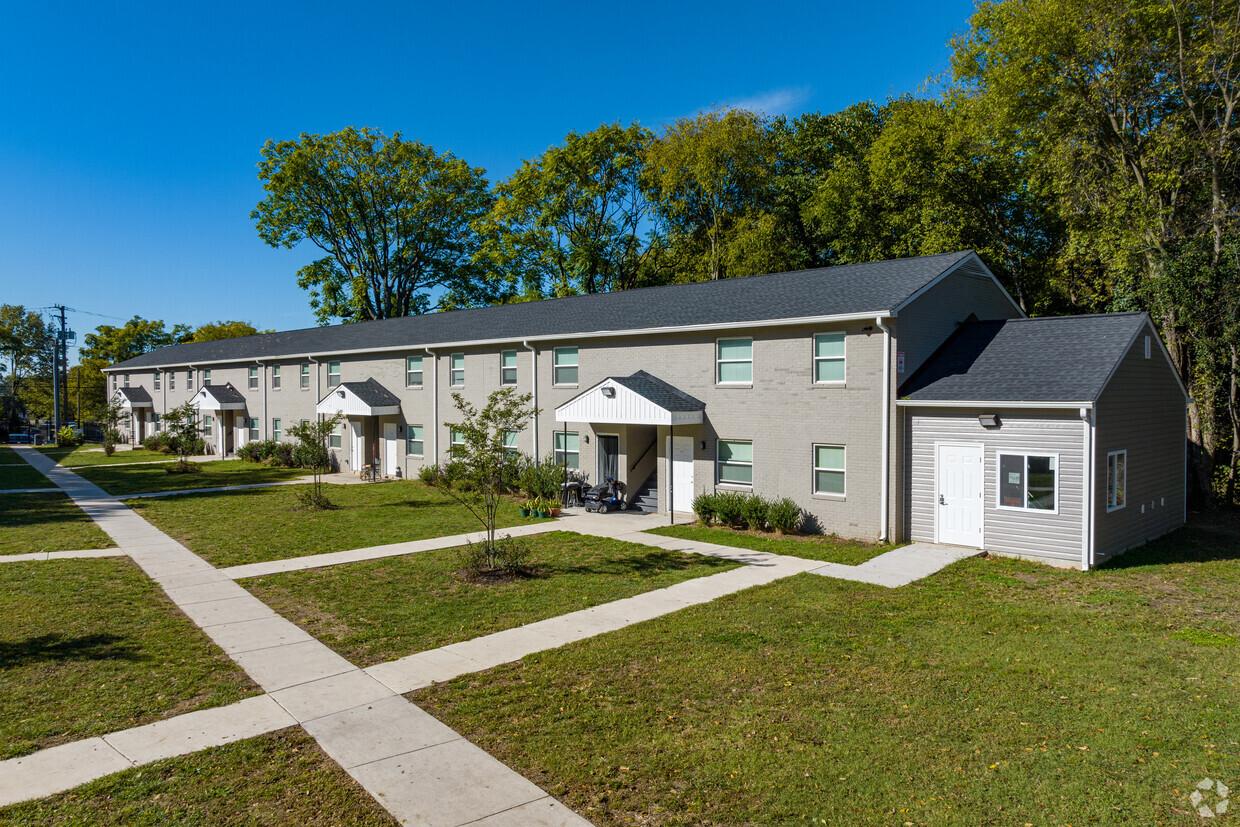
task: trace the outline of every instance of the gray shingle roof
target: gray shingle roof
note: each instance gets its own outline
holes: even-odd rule
[[[628,377],[611,377],[611,380],[623,386],[656,404],[665,410],[676,412],[702,411],[706,408],[703,402],[642,370],[640,370]]]
[[[145,388],[138,386],[134,387],[120,387],[117,392],[126,398],[131,403],[144,403],[153,404],[152,398]]]
[[[379,383],[372,377],[363,382],[344,382],[339,386],[347,389],[356,395],[361,402],[374,408],[400,406],[400,399]]]
[[[900,398],[918,401],[1063,402],[1096,402],[1114,368],[1124,356],[1130,343],[1149,317],[1143,312],[973,322],[963,325],[899,390]]]
[[[246,401],[245,397],[229,383],[222,386],[216,385],[203,385],[201,391],[211,396],[220,403],[224,404],[245,403]]]
[[[732,323],[890,311],[971,253],[966,251],[947,254],[589,295],[307,329],[166,347],[123,362],[113,367],[136,368],[283,357],[488,340],[515,341],[533,337],[585,335],[605,331]]]

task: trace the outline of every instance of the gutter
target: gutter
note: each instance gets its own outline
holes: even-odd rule
[[[1037,401],[1018,401],[1014,400],[1004,401],[989,400],[971,401],[947,401],[904,399],[896,400],[896,407],[956,408],[976,408],[980,407],[995,408],[1061,409],[1081,409],[1094,410],[1094,402],[1088,401],[1055,402]]]
[[[538,433],[538,387],[537,364],[537,349],[530,344],[530,340],[523,340],[521,344],[531,351],[532,369],[533,406],[534,412],[532,417],[533,439],[533,457],[536,462],[540,461]]]
[[[885,316],[876,316],[876,324],[883,332],[883,364],[881,404],[882,404],[881,427],[880,521],[879,541],[888,540],[890,474],[889,459],[891,401],[891,332],[885,322]]]

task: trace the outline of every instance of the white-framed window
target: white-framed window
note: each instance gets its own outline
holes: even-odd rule
[[[342,425],[340,430],[331,432],[328,438],[330,448],[335,449],[340,449],[342,446],[342,438],[341,431],[343,431],[346,426]]]
[[[202,420],[202,431],[205,436],[210,436],[212,432],[213,416],[204,414]]]
[[[112,391],[116,391],[118,387],[118,379],[117,375],[113,374],[111,378]]]
[[[558,385],[576,386],[578,382],[578,374],[579,360],[578,349],[575,345],[567,347],[557,347],[553,349],[553,384]]]
[[[465,357],[463,353],[453,353],[450,357],[450,385],[454,387],[460,387],[465,385]]]
[[[160,414],[156,413],[152,413],[152,420],[153,426],[155,431],[159,431],[161,419]]]
[[[161,372],[157,371],[153,375],[153,389],[157,391],[161,390]]]
[[[130,374],[123,374],[123,386],[127,388],[130,387]]]
[[[819,384],[845,383],[845,334],[840,332],[818,334],[814,335],[814,383]]]
[[[813,448],[814,452],[814,494],[841,496],[846,495],[846,450],[844,446],[815,444]]]
[[[271,386],[272,390],[281,390],[281,365],[273,365],[271,369]]]
[[[752,384],[752,338],[739,338],[719,339],[716,344],[717,354],[716,383],[721,384]]]
[[[185,379],[186,385],[187,390],[192,390],[194,387],[194,371],[191,369],[186,371],[185,375]]]
[[[258,366],[250,366],[248,369],[248,390],[258,390],[259,387]]]
[[[406,387],[421,387],[423,384],[423,357],[419,356],[407,356],[406,361]]]
[[[580,439],[579,434],[571,432],[556,431],[554,441],[555,461],[558,466],[567,463],[567,468],[576,470],[580,468]]]
[[[423,426],[419,425],[406,425],[406,450],[407,454],[415,456],[422,456],[424,452]]]
[[[203,386],[212,386],[212,371],[209,369],[205,369],[203,372]]]
[[[281,441],[282,436],[281,419],[279,418],[272,418],[272,439],[277,442]]]
[[[449,428],[449,435],[450,449],[454,449],[459,447],[463,447],[465,443],[465,437],[464,432],[455,428]]]
[[[310,363],[304,361],[300,366],[300,390],[309,390],[310,386]]]
[[[247,423],[248,429],[248,441],[252,442],[260,440],[259,421],[257,418],[249,418]]]
[[[1000,450],[997,456],[998,471],[997,508],[1018,509],[1057,513],[1058,499],[1058,455],[1015,450],[1007,451]]]
[[[169,390],[175,390],[175,371],[169,371],[167,375],[168,387]]]
[[[327,375],[329,389],[336,387],[341,383],[341,370],[339,361],[329,361]]]
[[[726,440],[717,440],[716,480],[718,484],[751,486],[753,481],[753,453],[751,441]]]
[[[515,430],[509,430],[505,429],[502,434],[503,442],[503,451],[507,454],[514,454],[518,452],[518,432]]]
[[[1126,450],[1107,452],[1107,510],[1111,511],[1123,508],[1126,503]]]
[[[517,384],[517,352],[514,350],[506,350],[501,352],[501,385],[507,385],[509,386]]]

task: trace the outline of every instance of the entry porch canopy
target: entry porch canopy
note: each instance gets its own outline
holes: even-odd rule
[[[153,400],[147,391],[140,387],[123,387],[117,389],[112,398],[120,408],[130,411],[146,408],[153,408]]]
[[[224,411],[246,411],[246,401],[243,395],[229,383],[222,386],[202,386],[191,400],[192,404],[201,412],[216,413]]]
[[[340,413],[348,417],[396,415],[400,413],[400,399],[375,380],[371,377],[364,382],[345,382],[332,389],[316,406],[316,413],[329,416]]]
[[[608,377],[555,409],[555,422],[565,422],[669,426],[702,424],[706,404],[644,371],[638,371],[628,377]]]

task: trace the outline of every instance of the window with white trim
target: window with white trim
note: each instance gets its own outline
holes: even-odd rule
[[[280,418],[272,418],[272,439],[277,442],[281,441],[282,433],[282,429],[281,427],[282,423]]]
[[[579,360],[578,349],[575,345],[568,347],[558,347],[553,349],[553,384],[558,385],[567,385],[574,386],[578,384],[578,376]]]
[[[844,446],[824,445],[814,445],[814,494],[842,496],[846,494],[846,451]]]
[[[1107,453],[1107,510],[1111,511],[1123,508],[1126,503],[1126,449]]]
[[[118,387],[118,379],[117,375],[113,374],[111,378],[112,389],[115,393]]]
[[[845,382],[845,334],[841,332],[818,334],[814,335],[814,382],[818,384],[841,383]]]
[[[127,388],[130,387],[130,374],[125,374],[123,377],[123,386]]]
[[[248,441],[252,442],[260,440],[259,421],[257,418],[249,418],[247,423],[248,427]]]
[[[556,431],[554,440],[555,464],[562,466],[566,463],[568,468],[576,470],[580,468],[580,438],[578,433],[570,432]]]
[[[506,350],[501,352],[501,385],[512,386],[517,384],[517,352],[514,350]]]
[[[329,361],[327,373],[328,387],[333,388],[341,384],[341,363],[338,361]]]
[[[463,431],[455,428],[449,428],[450,456],[455,449],[462,449],[465,445],[465,435]]]
[[[424,452],[423,426],[419,425],[406,425],[406,454],[416,456],[422,456]]]
[[[194,371],[191,369],[186,371],[185,375],[185,379],[186,385],[187,390],[193,390],[194,386]]]
[[[453,353],[450,357],[450,385],[454,387],[460,387],[465,385],[465,357],[463,353]]]
[[[1002,508],[1056,512],[1058,501],[1058,456],[1054,454],[1043,454],[1016,452],[999,452],[997,459],[998,464],[997,507]]]
[[[422,387],[423,383],[423,357],[419,356],[406,356],[406,387]]]
[[[505,429],[502,434],[503,443],[502,448],[505,454],[513,454],[518,453],[518,431]]]
[[[259,387],[258,366],[250,366],[248,369],[248,390],[258,390]]]
[[[161,372],[157,371],[153,375],[153,389],[157,391],[161,390]]]
[[[203,386],[212,386],[212,371],[209,369],[205,369],[203,373]]]
[[[752,338],[717,339],[717,359],[716,382],[720,384],[752,384]]]
[[[175,371],[169,371],[167,375],[168,387],[169,390],[175,390]]]
[[[202,431],[205,436],[210,436],[212,432],[213,416],[204,414],[202,420]]]
[[[308,390],[310,387],[310,363],[304,361],[300,366],[300,390]]]
[[[342,448],[342,432],[347,426],[346,424],[342,424],[340,430],[331,432],[328,437],[329,443],[329,447],[333,449],[338,449]]]
[[[751,441],[717,440],[716,479],[718,484],[752,486],[753,478],[753,450]]]
[[[281,365],[273,365],[271,368],[271,386],[272,390],[281,390]]]

